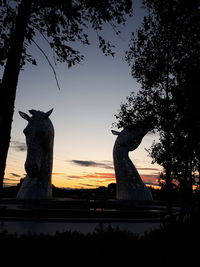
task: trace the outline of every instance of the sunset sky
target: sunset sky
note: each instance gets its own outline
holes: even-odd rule
[[[38,33],[35,40],[46,53],[54,66],[57,74],[61,89],[62,90],[58,90],[53,73],[48,63],[37,47],[33,45],[29,47],[28,53],[34,56],[37,62],[37,67],[27,63],[20,75],[17,92],[14,118],[12,126],[12,135],[8,158],[4,185],[17,184],[21,178],[25,176],[24,164],[26,157],[26,151],[25,138],[23,131],[27,124],[18,114],[18,110],[28,113],[28,110],[33,109],[45,111],[55,108],[50,117],[55,129],[53,174],[52,175],[52,182],[55,186],[71,188],[94,188],[100,186],[106,186],[110,183],[115,182],[115,177],[113,165],[112,151],[116,136],[111,134],[112,124],[115,120],[114,114],[118,112],[120,105],[132,91],[137,91],[141,86],[130,76],[130,68],[124,59],[126,49],[131,36],[131,32],[135,30],[141,22],[144,10],[139,8],[140,1],[134,1],[134,14],[133,18],[129,18],[125,27],[119,26],[122,32],[120,37],[115,35],[113,29],[106,25],[104,32],[104,37],[114,43],[116,54],[114,58],[104,56],[98,47],[96,33],[89,30],[91,45],[84,47],[78,44],[74,46],[85,56],[85,60],[80,64],[68,69],[66,64],[58,64],[55,66],[51,51],[46,43]],[[130,154],[130,158],[132,159],[143,179],[146,184],[156,184],[161,167],[151,164],[151,159],[145,149],[150,147],[156,136],[152,134],[148,134],[143,140],[138,149]]]

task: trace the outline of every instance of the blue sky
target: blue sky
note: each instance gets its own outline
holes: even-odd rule
[[[27,122],[19,116],[18,111],[28,112],[29,109],[35,109],[45,111],[54,108],[51,119],[55,129],[54,156],[53,182],[56,186],[77,188],[84,187],[94,187],[108,184],[115,181],[112,160],[112,151],[116,136],[112,135],[111,130],[112,124],[115,120],[114,114],[116,114],[120,107],[120,103],[125,101],[126,97],[133,91],[137,91],[140,87],[130,75],[130,68],[124,59],[126,49],[131,36],[131,32],[135,30],[141,21],[144,11],[139,8],[141,1],[137,0],[134,10],[135,16],[129,19],[125,27],[119,26],[122,32],[120,37],[116,36],[112,29],[106,26],[104,32],[104,37],[112,41],[115,45],[116,57],[105,57],[99,49],[97,42],[96,34],[91,31],[89,33],[91,45],[86,47],[75,44],[76,48],[80,49],[81,53],[85,56],[85,60],[80,64],[68,69],[66,64],[58,64],[54,67],[57,74],[61,90],[58,90],[53,73],[48,63],[37,47],[33,45],[29,47],[29,53],[35,56],[38,65],[34,66],[27,64],[21,72],[18,85],[15,108],[14,118],[12,128],[12,136],[7,165],[5,184],[16,183],[24,176],[24,164],[26,156],[26,151],[24,146],[25,138],[23,134],[23,130],[26,126]],[[151,177],[157,177],[160,169],[159,166],[151,164],[151,160],[147,155],[145,148],[149,148],[152,142],[156,137],[152,135],[147,135],[138,149],[129,155],[141,174],[146,177],[146,182],[151,181]],[[35,40],[42,48],[49,57],[52,63],[54,63],[51,51],[43,40],[41,36],[37,35]]]

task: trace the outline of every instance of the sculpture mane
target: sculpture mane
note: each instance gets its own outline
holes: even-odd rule
[[[19,113],[22,118],[28,121],[28,125],[23,131],[26,137],[27,151],[27,155],[25,164],[25,168],[27,175],[22,184],[17,195],[17,199],[44,199],[51,198],[52,194],[51,175],[52,172],[53,156],[54,129],[49,117],[54,109],[52,109],[45,113],[40,111],[32,110],[29,111],[32,117],[21,111]]]

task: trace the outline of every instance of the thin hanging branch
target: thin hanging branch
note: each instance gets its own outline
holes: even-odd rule
[[[52,48],[50,43],[46,37],[37,25],[37,24],[32,22],[30,23],[34,28],[34,30],[35,28],[38,32],[46,42],[52,50],[53,52],[54,65],[58,65],[56,63],[55,55],[55,52],[53,48]]]
[[[48,57],[41,47],[32,39],[33,44],[34,43],[44,56],[49,64],[53,72],[56,82],[58,89],[61,90],[60,87],[57,76],[56,72]]]

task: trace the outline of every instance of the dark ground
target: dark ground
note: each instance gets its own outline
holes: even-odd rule
[[[18,236],[9,234],[5,232],[0,234],[0,240],[3,247],[2,252],[14,251],[33,258],[33,263],[39,256],[48,261],[57,259],[58,261],[66,257],[66,260],[74,259],[74,262],[81,258],[81,263],[86,263],[86,258],[90,261],[92,256],[95,265],[101,262],[108,263],[108,260],[112,260],[113,264],[123,260],[123,266],[147,266],[145,264],[152,264],[155,266],[199,266],[199,248],[200,232],[199,228],[200,222],[199,218],[189,218],[183,222],[178,222],[164,226],[159,230],[154,231],[140,238],[137,236],[125,231],[109,227],[103,230],[100,226],[93,234],[83,234],[76,232],[65,231],[67,232],[57,233],[53,236],[43,235],[30,235],[32,234]]]
[[[6,260],[7,266],[14,260],[15,264],[23,262],[29,264],[46,265],[54,262],[57,266],[62,265],[70,266],[76,264],[87,265],[110,265],[123,264],[123,266],[146,266],[152,264],[152,266],[199,266],[200,216],[198,211],[194,213],[187,214],[180,220],[179,216],[171,220],[167,220],[162,225],[161,229],[153,231],[141,237],[129,232],[110,227],[104,229],[100,224],[98,229],[94,233],[85,234],[68,231],[56,234],[52,236],[42,234],[38,235],[30,234],[23,235],[9,234],[6,232],[0,233],[1,258]],[[74,203],[80,205],[80,198],[85,203],[92,203],[88,200],[96,201],[96,204],[109,203],[108,199],[112,199],[115,193],[104,188],[96,190],[68,190],[53,188],[53,194],[55,198],[72,198]],[[3,190],[4,197],[1,202],[7,198],[11,199],[11,202],[17,191],[16,187]],[[160,197],[156,203],[163,203],[164,200]],[[126,212],[130,213],[130,205]],[[158,197],[159,192],[154,192]],[[124,213],[124,207],[120,206]],[[134,209],[137,210],[135,205]]]

